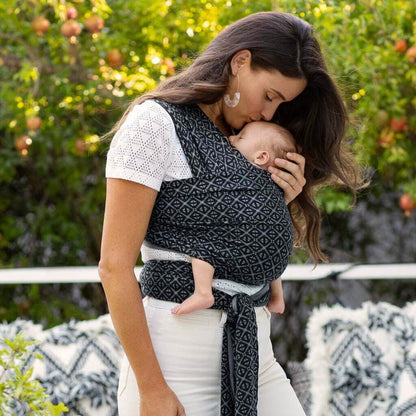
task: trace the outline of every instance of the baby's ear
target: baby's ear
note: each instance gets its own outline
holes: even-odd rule
[[[254,162],[256,164],[260,166],[265,165],[269,162],[270,158],[269,152],[268,152],[265,150],[260,150],[255,153]]]

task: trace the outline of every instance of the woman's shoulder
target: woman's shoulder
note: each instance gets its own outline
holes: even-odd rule
[[[130,145],[141,147],[149,147],[162,151],[168,149],[173,145],[176,133],[173,121],[168,112],[158,103],[155,100],[149,99],[141,103],[132,106],[126,117],[118,130],[114,136],[111,142],[110,148],[114,148],[121,145]]]
[[[127,118],[132,120],[149,119],[157,121],[162,124],[169,125],[173,128],[173,121],[170,115],[166,110],[161,103],[153,99],[148,99],[143,102],[133,106]]]
[[[162,180],[168,180],[171,176],[175,179],[190,176],[187,172],[183,172],[186,164],[181,146],[177,137],[172,119],[166,110],[154,100],[149,99],[132,107],[126,118],[113,138],[107,156],[106,177],[127,179],[147,185],[159,191]]]

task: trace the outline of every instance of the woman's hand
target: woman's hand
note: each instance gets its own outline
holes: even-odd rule
[[[271,173],[272,180],[283,189],[285,202],[288,204],[300,194],[306,182],[304,175],[305,162],[305,158],[301,155],[297,153],[287,153],[286,155],[287,159],[281,159],[279,158],[275,159],[275,166],[270,166],[267,170]]]
[[[279,278],[271,282],[270,289],[271,294],[270,295],[270,299],[267,305],[268,311],[276,313],[283,314],[285,308],[285,304],[281,276]]]
[[[156,388],[149,392],[140,392],[140,403],[139,416],[186,416],[184,408],[173,391],[167,386],[164,389]]]

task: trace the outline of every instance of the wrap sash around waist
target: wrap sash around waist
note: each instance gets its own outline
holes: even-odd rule
[[[261,290],[252,296],[242,293],[231,296],[221,291],[213,289],[215,301],[213,308],[227,311],[227,320],[224,327],[222,350],[221,377],[221,416],[253,416],[257,414],[258,376],[258,347],[256,317],[254,307],[267,305],[270,293],[268,283]],[[140,282],[143,295],[148,295],[163,300],[181,303],[193,293],[194,289],[191,263],[176,261],[157,261],[153,260],[145,263],[140,276]]]

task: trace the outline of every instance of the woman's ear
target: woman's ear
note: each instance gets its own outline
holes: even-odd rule
[[[255,153],[253,163],[259,166],[263,166],[267,164],[269,162],[270,158],[269,152],[265,150],[260,150]]]
[[[236,76],[239,71],[241,67],[247,65],[248,67],[251,63],[251,54],[250,50],[246,49],[244,49],[235,53],[231,60],[231,70],[233,75]]]

